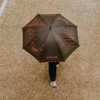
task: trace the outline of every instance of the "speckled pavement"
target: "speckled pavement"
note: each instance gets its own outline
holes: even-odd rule
[[[0,8],[3,2],[3,0],[0,0]]]
[[[100,100],[100,0],[8,0],[8,1],[4,9],[0,19],[0,100]],[[32,56],[24,50],[22,48],[22,30],[21,28],[25,25],[37,14],[50,14],[59,13],[61,14],[76,25],[78,26],[78,35],[79,39],[80,47],[71,54],[65,62],[61,62],[59,67],[57,69],[57,76],[56,78],[57,86],[56,88],[52,88],[50,84],[50,82],[48,70],[48,63],[40,63]],[[5,0],[0,0],[0,6],[1,8],[2,2]]]

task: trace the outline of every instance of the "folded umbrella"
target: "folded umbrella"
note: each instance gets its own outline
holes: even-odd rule
[[[78,37],[77,30],[77,26],[72,23],[60,14],[37,14],[29,23],[22,28],[23,32],[23,49],[30,53],[33,56],[40,62],[52,62],[65,61],[68,57],[75,49],[79,47]]]

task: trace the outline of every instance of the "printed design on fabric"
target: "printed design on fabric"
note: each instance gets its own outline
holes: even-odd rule
[[[29,26],[36,26],[34,27],[42,25],[46,27],[49,27],[45,24],[46,23],[42,21],[42,18],[35,17],[37,18],[33,19],[33,21],[29,23],[28,27]]]
[[[40,55],[43,49],[44,45],[43,43],[38,49],[34,47],[36,42],[36,38],[32,41],[30,41],[32,42],[28,44],[27,47],[38,56]]]
[[[46,59],[51,59],[49,58],[53,59],[58,58],[58,56],[47,56]]]
[[[53,32],[57,38],[60,44],[60,47],[62,51],[66,54],[68,54],[69,50],[71,50],[73,46],[71,44],[71,39],[66,36],[68,38],[64,39],[66,37],[62,36],[61,37],[57,35],[57,34]],[[64,37],[64,38],[63,39],[63,37]]]
[[[69,38],[67,35],[62,35],[61,38],[62,38],[68,42],[69,43],[71,44],[69,45],[77,45],[75,41],[74,42],[74,37]]]
[[[64,26],[65,25],[68,25],[73,26],[73,24],[72,24],[66,19],[62,17],[58,17],[57,20],[61,20],[65,22]]]
[[[72,28],[65,28],[65,33],[64,31],[65,35],[66,33],[65,38],[68,37],[69,37],[70,41],[69,42],[73,45],[77,45],[76,38],[75,40],[76,36],[77,30],[76,32],[75,27],[70,27]]]
[[[34,27],[29,26],[26,31],[27,33],[31,33],[31,34],[35,33],[37,30],[34,29]],[[36,34],[34,34],[34,35],[35,35]]]
[[[33,28],[35,27],[30,27],[32,26],[25,28],[25,44],[29,43],[31,40],[35,38],[36,34],[36,31],[38,31]]]

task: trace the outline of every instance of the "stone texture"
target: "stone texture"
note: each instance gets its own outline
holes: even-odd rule
[[[4,10],[0,20],[0,100],[100,100],[100,0],[45,0],[8,0],[7,4]],[[35,15],[40,13],[42,14],[49,13],[47,14],[54,13],[60,13],[65,17],[76,25],[78,26],[78,35],[79,39],[80,47],[71,54],[65,62],[61,62],[60,65],[57,70],[57,77],[56,79],[57,83],[57,87],[53,89],[50,85],[50,81],[48,71],[48,63],[41,63],[41,64],[32,56],[24,50],[22,48],[22,30],[21,28],[29,22]],[[2,0],[0,2],[1,5]]]

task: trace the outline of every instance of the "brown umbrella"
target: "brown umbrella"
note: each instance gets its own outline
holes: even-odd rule
[[[22,28],[23,30],[23,49],[27,51],[33,56],[40,62],[47,62],[52,61],[50,62],[57,61],[65,61],[68,57],[75,49],[79,47],[78,37],[77,30],[77,26],[75,25],[65,18],[60,14],[37,14],[29,23]]]

